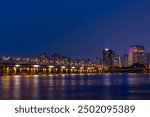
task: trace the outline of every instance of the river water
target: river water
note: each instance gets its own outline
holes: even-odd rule
[[[93,75],[87,74],[81,74],[75,75],[52,75],[46,76],[48,75],[22,76],[1,76],[0,79],[0,99],[3,100],[57,100],[139,100],[150,99],[150,74],[91,74]]]

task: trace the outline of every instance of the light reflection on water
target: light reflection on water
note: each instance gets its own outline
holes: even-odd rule
[[[0,81],[0,99],[13,99],[17,100],[22,99],[28,100],[29,99],[36,99],[34,100],[41,99],[56,99],[54,100],[60,99],[64,100],[71,99],[78,99],[82,100],[91,99],[95,100],[96,99],[146,99],[150,99],[150,74],[101,74],[95,75],[97,74],[89,75],[91,74],[83,75],[85,74],[78,75],[72,74],[74,75],[66,75],[64,74],[60,75],[56,74],[58,75],[51,75],[45,76],[47,75],[38,76],[40,75],[26,76],[1,76]]]

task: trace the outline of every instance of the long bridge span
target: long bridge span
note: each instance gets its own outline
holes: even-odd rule
[[[78,67],[66,66],[50,65],[39,65],[25,64],[21,64],[5,63],[0,63],[0,75],[29,75],[46,74],[65,74],[82,73],[101,73],[103,72],[101,67]]]
[[[150,68],[136,68],[120,69],[104,69],[101,67],[97,67],[93,66],[89,67],[77,67],[69,66],[53,65],[39,65],[27,64],[23,64],[7,63],[0,63],[0,75],[32,75],[45,74],[49,75],[50,74],[66,74],[87,73],[91,73],[89,74],[96,73],[150,73]]]

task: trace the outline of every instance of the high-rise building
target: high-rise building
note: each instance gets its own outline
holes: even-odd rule
[[[102,65],[102,60],[100,58],[96,57],[96,64],[98,65]]]
[[[121,67],[122,66],[121,63],[121,57],[119,55],[115,55],[113,58],[113,67]]]
[[[128,66],[133,65],[135,63],[145,64],[144,63],[144,57],[143,59],[144,55],[144,46],[138,45],[133,45],[135,46],[130,46],[130,48],[128,50]]]
[[[145,53],[144,56],[144,65],[149,66],[150,66],[150,53]]]
[[[108,67],[112,67],[113,63],[113,57],[115,56],[115,52],[112,50],[107,48],[103,50],[103,65]]]
[[[122,58],[122,65],[123,67],[127,67],[128,65],[128,54],[125,54]]]

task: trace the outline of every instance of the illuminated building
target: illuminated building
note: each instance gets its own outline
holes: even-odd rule
[[[113,63],[113,58],[115,54],[113,50],[107,48],[103,50],[103,65],[108,67],[112,67]]]
[[[38,58],[35,59],[36,64],[37,63],[39,63],[44,65],[45,63],[45,65],[49,64],[49,61],[50,59],[46,53],[41,54]]]
[[[123,67],[127,67],[128,65],[128,54],[125,54],[122,58],[122,65]]]
[[[133,63],[138,63],[143,64],[144,62],[144,58],[143,60],[144,54],[144,46],[138,45],[133,45],[135,46],[131,46],[128,50],[128,66],[135,64]]]
[[[144,63],[145,65],[150,67],[150,53],[145,53],[144,56]]]
[[[96,57],[96,65],[102,66],[102,60],[100,58]]]
[[[121,67],[122,66],[121,63],[121,59],[119,55],[115,55],[113,58],[113,67]]]

